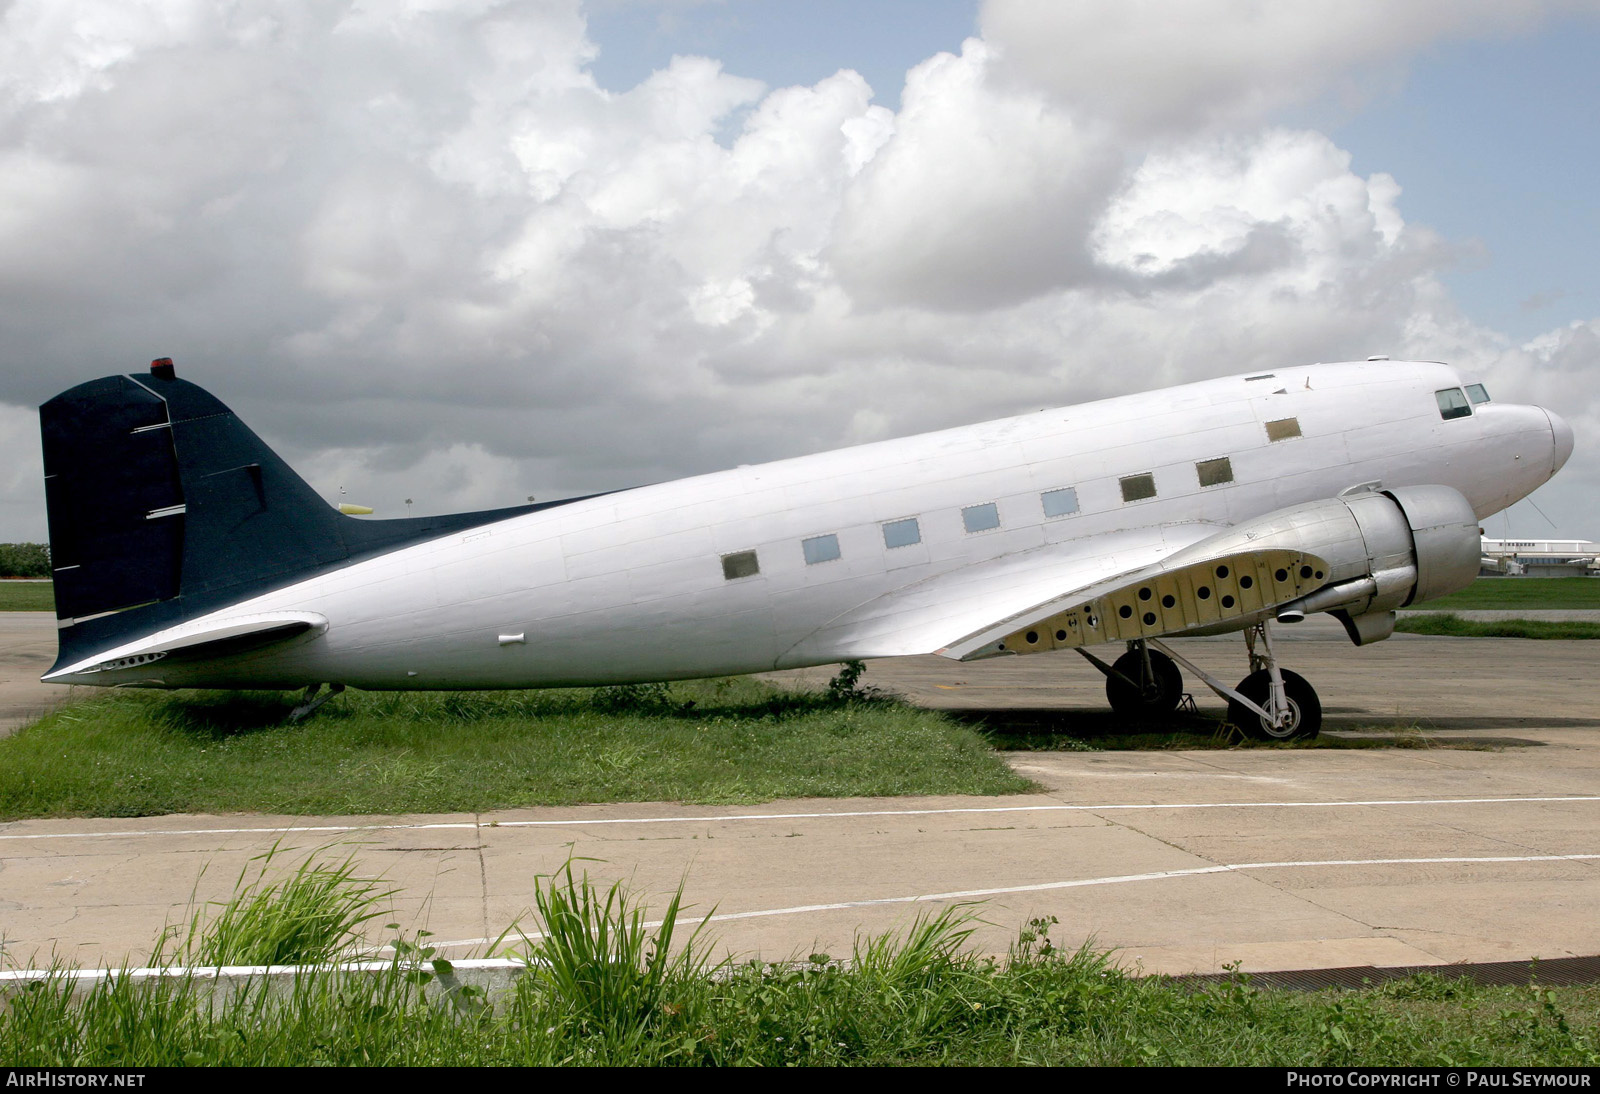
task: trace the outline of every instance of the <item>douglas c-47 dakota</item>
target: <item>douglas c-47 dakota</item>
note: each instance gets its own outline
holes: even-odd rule
[[[368,689],[526,688],[671,680],[934,652],[960,661],[1074,648],[1105,673],[1112,708],[1148,719],[1174,711],[1182,695],[1181,664],[1228,701],[1233,722],[1257,737],[1314,736],[1322,717],[1313,687],[1278,662],[1270,629],[1320,611],[1336,616],[1357,646],[1390,636],[1398,609],[1466,587],[1479,571],[1481,520],[1531,493],[1562,467],[1573,449],[1572,429],[1553,411],[1497,402],[1446,364],[1373,360],[1234,376],[589,497],[439,517],[363,521],[328,505],[222,403],[160,359],[147,374],[110,376],[69,389],[40,408],[60,651],[46,682],[177,688],[307,688],[300,714],[347,685]],[[1243,631],[1250,672],[1232,687],[1202,671],[1167,644],[1173,638]],[[1125,648],[1111,663],[1092,652],[1111,643]]]

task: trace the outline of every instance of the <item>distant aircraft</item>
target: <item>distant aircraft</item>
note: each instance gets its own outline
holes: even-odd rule
[[[1558,415],[1535,406],[1496,403],[1444,364],[1373,359],[1235,376],[588,497],[443,517],[360,520],[327,504],[219,401],[159,359],[147,375],[115,375],[76,386],[43,405],[41,416],[60,653],[45,681],[113,686],[308,689],[300,715],[347,685],[368,689],[515,688],[659,681],[934,652],[958,661],[1075,648],[1104,673],[1113,709],[1143,718],[1171,713],[1182,697],[1181,663],[1227,701],[1234,724],[1261,738],[1314,736],[1321,703],[1306,680],[1279,665],[1270,626],[1328,611],[1360,646],[1392,634],[1395,609],[1466,587],[1479,572],[1480,520],[1531,493],[1567,461],[1573,432]],[[1250,672],[1231,688],[1173,651],[1164,639],[1244,631]],[[1088,648],[1116,641],[1127,649],[1109,665]]]

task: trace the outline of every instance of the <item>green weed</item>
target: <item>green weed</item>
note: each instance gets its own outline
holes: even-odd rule
[[[315,853],[304,858],[294,870],[269,884],[268,871],[287,850],[280,841],[242,868],[231,898],[196,910],[191,917],[187,935],[178,955],[188,964],[206,966],[233,965],[315,965],[333,963],[358,939],[361,925],[381,914],[381,905],[395,894],[395,889],[384,889],[377,880],[358,876],[353,853],[336,862],[323,861]],[[256,871],[254,879],[246,880],[252,865]]]
[[[644,906],[632,901],[620,880],[601,894],[585,874],[575,879],[571,860],[557,875],[536,882],[534,900],[542,934],[528,944],[526,955],[532,977],[574,1036],[598,1039],[604,1053],[626,1059],[665,1021],[678,1013],[663,1003],[669,993],[682,994],[682,987],[705,980],[716,970],[698,944],[710,914],[674,949],[683,891],[681,884],[657,926],[646,924]]]

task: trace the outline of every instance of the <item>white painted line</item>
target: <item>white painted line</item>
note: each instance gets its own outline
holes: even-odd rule
[[[1393,865],[1524,863],[1562,861],[1580,861],[1600,859],[1600,853],[1544,856],[1443,857],[1390,859],[1290,861],[1231,864],[1023,885],[884,898],[728,914],[711,917],[713,921],[753,918],[884,905],[971,899],[1011,894],[1091,887],[1213,874],[1272,869]]]
[[[1365,859],[1313,860],[1228,864],[1012,886],[869,899],[717,914],[709,916],[710,923],[884,906],[949,901],[961,901],[1003,895],[1102,886],[1218,874],[1273,869],[1442,864],[1514,864],[1600,860],[1600,852],[1564,855],[1522,856],[1473,856]],[[498,939],[476,938],[431,943],[441,948],[491,944]],[[543,937],[540,933],[518,936],[533,941]],[[661,926],[661,920],[644,924],[650,928]],[[693,917],[684,916],[685,922],[694,922]]]
[[[344,961],[334,965],[170,966],[80,969],[68,968],[11,970],[0,971],[0,986],[49,979],[91,985],[105,980],[125,978],[132,982],[193,978],[198,980],[239,981],[254,979],[292,979],[309,969],[345,973],[383,973],[393,968],[393,961],[381,960]],[[454,973],[526,972],[528,963],[515,958],[455,959],[451,963]]]
[[[443,823],[358,825],[322,825],[263,827],[125,830],[91,832],[0,833],[0,840],[58,839],[134,838],[193,835],[239,835],[260,834],[279,835],[283,834],[329,832],[333,833],[399,830],[475,829],[480,826],[472,821]]]
[[[574,818],[554,820],[492,821],[220,828],[120,830],[97,832],[0,833],[0,840],[131,838],[190,835],[227,835],[452,830],[687,823],[716,823],[781,820],[1047,812],[1089,812],[1279,808],[1322,808],[1600,802],[1600,796],[1502,797],[1453,799],[1385,799],[1338,801],[1295,801],[1183,803],[1038,804],[1013,806],[714,815],[675,815],[634,818]]]

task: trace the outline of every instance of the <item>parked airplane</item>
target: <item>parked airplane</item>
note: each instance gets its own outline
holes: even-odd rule
[[[308,688],[302,714],[346,685],[370,689],[511,688],[669,680],[930,652],[961,660],[1075,648],[1104,672],[1113,709],[1146,716],[1170,713],[1182,697],[1181,663],[1224,698],[1247,733],[1275,738],[1315,735],[1322,719],[1315,690],[1278,662],[1270,627],[1322,611],[1338,617],[1357,646],[1389,636],[1396,609],[1465,587],[1479,571],[1479,520],[1527,495],[1565,464],[1574,436],[1560,416],[1537,407],[1496,403],[1446,365],[1376,359],[1223,378],[644,487],[536,505],[428,518],[357,520],[327,504],[219,401],[159,359],[148,376],[115,375],[76,386],[40,408],[61,654],[44,681],[153,687]],[[1244,631],[1250,674],[1231,688],[1169,648],[1167,638]],[[1127,650],[1109,665],[1088,648],[1115,641]]]

